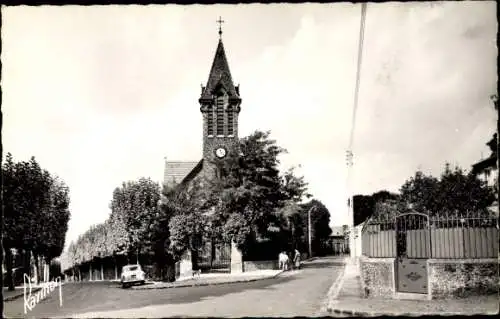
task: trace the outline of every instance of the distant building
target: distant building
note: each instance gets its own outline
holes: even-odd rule
[[[488,186],[493,187],[495,186],[496,180],[498,176],[498,169],[496,164],[497,162],[496,156],[494,157],[492,156],[473,164],[473,173],[480,179],[486,182]]]
[[[343,254],[349,252],[349,244],[348,229],[347,224],[343,226],[337,226],[331,227],[332,231],[331,235],[329,237],[328,244],[330,251],[336,254]]]
[[[497,163],[497,133],[495,133],[490,141],[485,145],[488,145],[492,152],[489,157],[478,162],[472,165],[472,173],[476,176],[481,180],[487,183],[487,186],[494,188],[496,191],[497,196],[496,201],[491,208],[498,213],[498,173],[499,171]]]

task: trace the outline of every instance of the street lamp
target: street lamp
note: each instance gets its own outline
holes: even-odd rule
[[[309,209],[308,214],[308,234],[309,258],[313,257],[312,256],[312,252],[311,237],[312,237],[311,232],[311,213],[315,208],[316,210],[316,206],[313,206]]]

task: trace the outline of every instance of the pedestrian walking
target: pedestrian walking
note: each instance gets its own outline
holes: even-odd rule
[[[279,262],[281,271],[282,270],[288,270],[289,266],[290,259],[285,251],[284,251],[280,253]]]
[[[296,269],[300,269],[300,253],[296,248],[295,250],[295,254],[293,260],[295,270]]]
[[[279,268],[282,270],[286,270],[287,268],[288,257],[284,251],[282,251],[279,255]]]

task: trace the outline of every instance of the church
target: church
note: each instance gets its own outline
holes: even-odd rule
[[[170,188],[188,184],[198,177],[214,178],[216,173],[214,163],[222,161],[230,155],[237,154],[239,146],[238,129],[238,118],[240,111],[241,100],[239,92],[239,86],[234,85],[231,75],[222,39],[222,31],[219,25],[219,40],[206,85],[202,86],[199,100],[203,129],[202,137],[203,141],[202,158],[197,161],[171,161],[165,160],[164,185]],[[193,258],[191,267],[195,269],[231,271],[231,259],[232,254],[237,253],[229,244],[220,244],[206,243],[205,247],[188,259]],[[219,19],[219,24],[223,22]]]
[[[238,118],[240,110],[241,100],[239,93],[239,86],[235,86],[232,79],[221,36],[223,32],[219,29],[219,40],[209,75],[206,85],[201,87],[201,95],[199,99],[200,111],[202,115],[203,135],[203,146],[202,159],[198,161],[165,161],[164,185],[173,186],[177,184],[183,184],[192,180],[200,174],[213,174],[213,167],[209,164],[215,161],[221,161],[232,153],[237,152],[239,140],[238,137]]]

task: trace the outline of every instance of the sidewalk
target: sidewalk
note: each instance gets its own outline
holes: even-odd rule
[[[3,302],[7,302],[15,300],[24,296],[24,285],[19,285],[21,286],[16,286],[14,291],[9,291],[7,287],[3,287]],[[44,287],[44,286],[50,284],[47,282],[43,283],[35,284],[31,284],[31,294],[35,293]],[[29,285],[27,285],[26,288],[26,293],[29,294]],[[61,282],[61,286],[65,284],[65,282]]]
[[[15,300],[24,296],[24,286],[17,286],[14,291],[9,291],[5,286],[3,289],[3,302],[7,302]],[[40,290],[41,286],[32,285],[32,291],[30,292],[34,293]],[[29,286],[27,289],[27,294],[29,290]]]
[[[327,309],[328,313],[352,316],[406,316],[429,315],[466,315],[489,314],[499,313],[499,305],[498,296],[475,296],[463,299],[431,300],[416,300],[378,299],[364,298],[362,292],[358,266],[354,264],[347,263],[341,276],[337,291],[331,294]]]
[[[148,289],[158,289],[177,288],[184,287],[201,286],[225,284],[243,282],[247,282],[265,279],[274,278],[281,274],[284,271],[278,270],[258,270],[260,271],[255,271],[233,274],[226,273],[222,274],[202,274],[198,276],[181,278],[174,282],[150,282],[140,286],[132,286],[131,289],[141,290]]]

